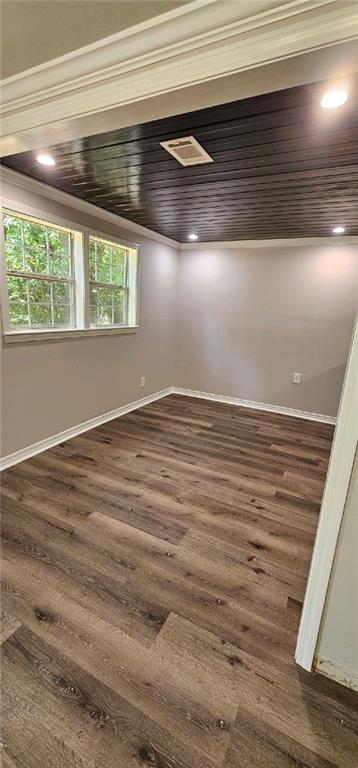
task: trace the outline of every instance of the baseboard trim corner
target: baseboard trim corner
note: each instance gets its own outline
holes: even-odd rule
[[[7,469],[65,441],[81,434],[105,423],[128,413],[169,395],[174,392],[174,387],[167,388],[122,406],[112,411],[100,415],[65,430],[2,458],[0,458],[0,471]]]
[[[325,676],[346,687],[358,692],[358,674],[357,672],[324,658],[317,654],[314,659],[314,663],[313,665],[314,671]]]
[[[327,415],[299,410],[286,407],[232,397],[178,387],[173,387],[173,392],[176,394],[204,399],[227,404],[240,406],[257,410],[267,411],[279,414],[291,416],[298,418],[310,420],[335,425],[337,421],[336,417]]]

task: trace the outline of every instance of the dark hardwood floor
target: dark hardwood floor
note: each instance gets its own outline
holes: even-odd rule
[[[358,696],[320,676],[304,673],[292,659],[331,442],[332,426],[174,395],[84,434],[2,473],[3,540],[2,645],[3,766],[14,768],[308,768],[356,768],[358,759]]]

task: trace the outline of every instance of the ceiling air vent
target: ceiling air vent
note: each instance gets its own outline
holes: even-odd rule
[[[177,139],[161,142],[160,141],[161,146],[173,156],[182,166],[188,166],[213,162],[213,160],[193,136]]]

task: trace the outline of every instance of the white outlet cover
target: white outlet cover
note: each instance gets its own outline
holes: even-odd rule
[[[293,375],[293,383],[296,384],[300,384],[301,382],[301,373],[297,372],[296,371]]]

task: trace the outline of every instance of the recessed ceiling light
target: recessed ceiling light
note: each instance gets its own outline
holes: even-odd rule
[[[48,166],[53,166],[56,164],[54,158],[51,156],[47,154],[38,154],[36,158],[39,163]]]
[[[196,234],[192,233],[191,235],[190,233],[188,237],[189,239],[190,240],[194,241],[198,239],[198,236]]]
[[[343,105],[348,99],[348,95],[346,91],[342,89],[338,90],[327,91],[323,96],[320,103],[323,108],[328,109],[334,109],[339,107]]]
[[[341,234],[345,232],[345,228],[341,226],[336,226],[338,227],[333,228],[333,230],[332,230],[334,234]]]

